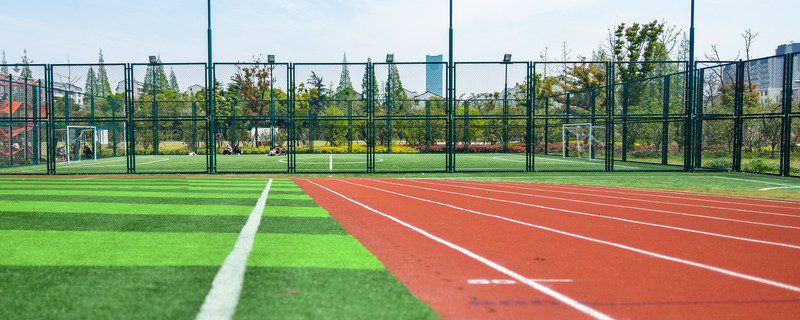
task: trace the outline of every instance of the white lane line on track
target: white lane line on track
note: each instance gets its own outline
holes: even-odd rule
[[[656,197],[658,197],[709,202],[730,204],[730,201],[708,199],[710,198],[740,200],[744,197],[738,197],[718,195],[708,194],[700,194],[684,192],[644,190],[642,189],[634,189],[641,194]],[[589,185],[583,185],[579,187],[571,186],[553,185],[551,184],[547,187],[570,190],[597,190],[601,192],[620,194],[630,194],[631,189],[627,189],[618,187],[608,187]],[[772,203],[776,205],[752,203],[743,203],[740,205],[759,207],[786,208],[786,205],[794,205],[793,209],[800,209],[797,207],[800,203],[796,201],[756,198],[749,198],[745,197],[744,199]],[[612,188],[617,190],[611,190]]]
[[[367,180],[388,184],[391,184],[406,187],[410,187],[437,192],[447,193],[486,200],[501,202],[532,207],[548,210],[558,211],[575,214],[614,220],[675,230],[706,235],[718,237],[738,240],[763,244],[773,245],[795,249],[800,249],[800,246],[789,244],[739,237],[697,230],[664,225],[634,220],[616,217],[607,216],[572,210],[567,209],[550,207],[516,201],[492,198],[456,192],[403,184],[399,184],[371,179]],[[466,187],[473,189],[486,190],[494,192],[504,192],[496,190]],[[505,192],[519,195],[527,195],[521,193]],[[796,227],[791,227],[794,228],[800,229]]]
[[[767,212],[759,210],[752,210],[735,208],[710,206],[695,204],[691,204],[679,202],[661,201],[627,197],[614,196],[592,193],[580,192],[580,189],[575,189],[570,191],[570,194],[582,195],[601,198],[615,199],[636,201],[663,204],[667,204],[697,208],[719,209],[743,212],[763,214],[787,217],[796,218],[800,218],[800,215],[789,214],[773,212]],[[564,192],[562,191],[556,191],[551,189],[536,188],[499,184],[499,185],[507,188],[516,189],[536,191],[555,192]],[[461,181],[459,182],[472,183],[479,183],[472,181]],[[636,190],[632,190],[626,194],[629,195]]]
[[[545,286],[529,279],[511,270],[466,249],[441,238],[388,214],[384,213],[332,190],[313,181],[307,180],[308,182],[328,191],[367,210],[382,216],[435,241],[459,252],[484,264],[495,270],[527,285],[534,289],[551,297],[580,311],[596,319],[614,319],[577,301]]]
[[[479,211],[463,208],[453,205],[432,200],[417,197],[375,187],[337,179],[342,182],[388,193],[412,199],[435,204],[450,208],[483,216],[502,220],[551,232],[567,236],[607,245],[669,261],[681,263],[739,278],[744,279],[793,291],[800,292],[800,287],[792,285],[744,274],[729,270],[700,263],[653,252],[621,244],[580,235],[543,226],[529,223],[501,216],[485,213]]]
[[[707,198],[732,199],[740,199],[742,198],[764,202],[776,203],[776,205],[749,203],[742,204],[749,206],[780,208],[786,208],[786,205],[800,205],[799,201],[745,197],[738,197],[710,194],[701,194],[685,192],[657,190],[634,189],[645,195],[657,197],[683,199],[719,203],[730,203],[730,201],[715,200]],[[538,182],[535,180],[541,180],[557,178],[562,179],[575,179],[575,176],[538,176],[516,177],[490,177],[486,176],[466,177],[434,177],[394,178],[398,180],[453,180],[457,181],[466,180],[478,180],[483,179],[500,183],[505,182],[510,179],[529,180],[534,183],[546,183],[549,187],[572,190],[578,190],[574,184],[559,185],[559,183],[547,182]],[[586,184],[579,187],[583,190],[591,189],[609,193],[626,194],[630,193],[627,188],[615,186],[602,186]],[[643,176],[621,175],[614,178],[619,179],[633,178],[637,179],[644,178],[653,178],[653,176]],[[689,175],[684,175],[680,179],[689,179],[693,178],[704,179],[708,179],[710,176],[700,175],[693,176]],[[641,186],[638,188],[646,188],[646,186]]]
[[[211,287],[195,319],[231,319],[235,312],[242,289],[245,274],[247,259],[252,249],[256,233],[258,229],[271,185],[273,180],[270,178],[248,219],[241,231],[232,251],[225,260],[212,281]]]
[[[657,209],[627,206],[584,200],[580,200],[573,198],[564,198],[553,196],[549,196],[491,189],[485,189],[468,186],[461,184],[447,184],[435,183],[427,181],[419,181],[419,183],[424,183],[437,185],[458,186],[466,188],[496,192],[507,193],[532,197],[578,202],[592,204],[596,204],[631,209],[629,208],[673,214],[678,214],[713,219],[720,219],[728,221],[762,224],[770,226],[783,226],[777,225],[765,224],[761,222],[754,222],[750,221],[699,215],[691,213],[679,212]],[[737,211],[794,218],[800,218],[800,215],[796,215],[773,212],[769,212],[741,209],[720,207],[697,205],[673,202],[640,199],[634,198],[610,196],[578,192],[572,192],[571,194],[613,199],[655,203],[658,204],[667,204],[700,208],[716,209]],[[555,191],[546,189],[501,185],[502,187],[509,188],[536,191],[553,192]],[[791,228],[800,229],[800,227],[788,226]]]

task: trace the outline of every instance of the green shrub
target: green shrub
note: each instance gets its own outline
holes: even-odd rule
[[[769,163],[765,161],[761,158],[756,158],[747,163],[742,166],[742,171],[753,172],[771,172],[776,173],[780,172],[780,165],[777,163]]]
[[[703,167],[711,168],[722,169],[730,171],[732,168],[732,163],[730,159],[726,158],[716,158],[706,163],[703,163]]]

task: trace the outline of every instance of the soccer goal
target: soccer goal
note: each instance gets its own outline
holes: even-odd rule
[[[605,145],[605,127],[595,125],[591,123],[576,123],[572,124],[562,124],[562,155],[564,158],[569,157],[586,158],[591,160],[603,157],[598,157],[603,153]]]
[[[66,126],[66,159],[67,163],[85,160],[96,160],[97,158],[96,154],[99,143],[97,126]]]

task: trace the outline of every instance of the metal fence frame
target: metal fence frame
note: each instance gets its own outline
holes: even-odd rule
[[[659,148],[660,158],[649,171],[668,171],[721,170],[753,172],[743,166],[743,141],[748,121],[760,121],[779,128],[779,151],[779,172],[754,172],[787,176],[800,175],[800,170],[792,168],[792,155],[799,147],[791,142],[800,136],[800,128],[794,128],[800,121],[796,83],[800,84],[800,75],[797,71],[800,52],[751,60],[720,63],[699,62],[689,71],[685,61],[661,61],[652,63],[677,65],[678,71],[620,83],[615,76],[619,68],[632,62],[579,61],[569,62],[456,62],[451,68],[442,62],[330,63],[215,63],[211,66],[201,63],[161,64],[191,66],[205,70],[206,93],[203,101],[193,101],[200,112],[165,118],[157,114],[158,107],[154,107],[152,115],[140,115],[135,112],[137,103],[145,103],[134,96],[134,69],[155,66],[151,64],[133,63],[103,65],[124,70],[125,91],[122,99],[103,97],[123,106],[121,114],[99,117],[74,117],[69,114],[57,115],[55,93],[54,68],[97,66],[90,64],[46,64],[28,65],[44,69],[44,76],[32,84],[22,84],[23,90],[43,90],[45,101],[33,103],[46,107],[47,117],[14,117],[9,107],[7,114],[0,114],[0,127],[11,128],[18,125],[35,128],[34,157],[31,164],[46,163],[46,169],[35,174],[66,174],[56,167],[55,127],[72,122],[110,122],[115,127],[124,122],[126,139],[126,174],[140,173],[136,166],[136,125],[148,121],[153,123],[154,154],[158,154],[158,123],[166,119],[191,122],[195,135],[202,134],[205,147],[206,166],[201,170],[174,171],[162,173],[315,173],[298,167],[297,157],[300,139],[298,124],[303,123],[311,128],[321,122],[331,126],[342,126],[346,121],[348,142],[352,153],[354,123],[363,123],[362,134],[366,148],[362,172],[400,172],[391,170],[376,170],[376,149],[379,145],[378,131],[387,135],[388,149],[391,153],[393,121],[404,120],[425,125],[426,153],[431,148],[430,123],[444,124],[444,166],[411,172],[444,172],[473,171],[457,167],[458,154],[469,152],[469,124],[471,119],[499,119],[502,126],[502,152],[509,152],[509,130],[512,125],[523,131],[525,166],[500,170],[532,172],[544,170],[535,162],[538,156],[548,154],[548,144],[553,128],[560,123],[599,123],[605,126],[605,144],[600,151],[605,159],[601,171],[617,171],[615,163],[636,162],[628,156],[628,129],[638,124],[661,129]],[[281,83],[286,89],[286,114],[276,115],[273,100],[271,113],[255,115],[216,115],[219,102],[214,101],[217,81],[215,73],[218,67],[258,64],[285,69],[286,83]],[[285,126],[289,156],[285,170],[240,171],[217,167],[217,129],[222,120],[232,124],[235,137],[237,123],[262,121],[274,127],[279,121]],[[356,102],[364,108],[364,113],[355,114],[351,109],[341,116],[297,114],[297,85],[304,79],[297,79],[297,67],[358,65],[364,68],[368,85],[357,100],[339,101],[351,106]],[[437,64],[446,70],[444,114],[433,115],[428,107],[423,114],[395,114],[391,110],[393,102],[391,95],[377,96],[380,89],[374,87],[376,66],[380,69],[406,65],[426,65]],[[512,114],[508,111],[508,83],[503,94],[502,113],[495,115],[471,115],[465,104],[458,104],[456,75],[460,66],[485,65],[507,68],[511,65],[521,65],[526,69],[525,88],[515,102],[524,105],[524,113]],[[603,85],[549,96],[537,94],[538,69],[546,69],[549,65],[570,63],[602,66],[605,76]],[[745,69],[764,60],[782,61],[781,75],[780,109],[773,112],[749,113],[745,110],[745,95],[753,88],[745,80]],[[733,123],[730,168],[712,167],[703,162],[704,124],[723,121]],[[718,83],[732,86],[733,112],[718,114],[704,112],[704,98],[717,99],[719,95],[703,96],[704,85],[714,86],[703,76],[713,68],[734,74],[729,83]],[[651,82],[653,91],[664,95],[657,102],[663,105],[661,112],[631,113],[628,109],[629,87]],[[591,104],[590,112],[570,111],[570,99],[578,95],[587,96]],[[669,147],[674,144],[683,153],[680,165],[675,159],[668,161]],[[0,79],[0,86],[5,80],[13,101],[14,76]],[[541,154],[537,154],[537,137],[543,137],[544,148]],[[552,113],[548,108],[559,99],[560,113]],[[10,128],[0,143],[11,144]],[[17,166],[10,155],[10,161],[3,166]],[[456,137],[458,128],[465,130],[462,137]],[[98,174],[124,173],[96,170]],[[385,112],[378,112],[378,107],[386,107]],[[210,66],[213,79],[208,78]],[[153,94],[153,106],[158,103]],[[92,107],[95,97],[90,97]]]

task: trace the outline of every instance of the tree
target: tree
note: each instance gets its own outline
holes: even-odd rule
[[[317,76],[315,72],[311,71],[311,76],[307,79],[309,86],[308,90],[310,101],[309,100],[310,107],[309,111],[311,115],[315,116],[320,114],[324,111],[325,107],[324,101],[328,99],[328,89],[326,89],[322,77]]]
[[[104,60],[103,56],[102,49],[100,49],[98,61],[99,67],[95,78],[96,82],[95,87],[96,91],[96,95],[104,96],[108,96],[112,94],[108,78],[107,72],[104,65]]]
[[[242,115],[255,116],[269,114],[267,109],[270,105],[271,84],[275,82],[271,75],[272,69],[267,65],[263,64],[257,59],[254,65],[246,66],[237,66],[237,72],[231,78],[232,82],[228,87],[226,95],[232,99],[237,101],[237,106],[241,108]]]
[[[373,93],[375,97],[379,96],[378,94],[379,88],[377,80],[374,75],[370,73],[368,68],[365,68],[364,74],[362,78],[362,83],[361,87],[362,87],[361,97],[363,104],[362,104],[364,109],[362,113],[367,113],[368,110],[366,110],[367,106],[366,101],[368,98],[369,92],[368,88],[371,86],[374,91]],[[368,65],[372,65],[371,58],[368,58],[367,63]],[[370,85],[370,79],[372,83]]]
[[[25,48],[24,53],[24,54],[22,58],[22,62],[23,66],[22,71],[20,75],[21,78],[32,78],[32,72],[29,66],[29,64],[33,62],[34,61],[29,61],[27,55],[27,51]]]
[[[0,74],[6,75],[9,74],[9,70],[6,64],[7,64],[5,52],[3,49],[2,54],[2,59],[0,62],[1,65],[2,63],[2,66],[0,70]]]
[[[633,62],[618,65],[619,79],[624,82],[645,78],[649,76],[655,67],[655,64],[645,62],[653,61],[656,55],[659,50],[664,50],[664,44],[659,41],[659,37],[664,31],[664,24],[654,21],[644,24],[635,23],[631,26],[626,28],[624,23],[617,26],[610,41],[612,44],[612,55],[613,61]]]
[[[177,81],[177,78],[172,68],[170,68],[170,72],[169,89],[174,92],[179,93],[180,91],[179,85]]]
[[[386,83],[385,94],[387,95],[387,99],[392,101],[393,112],[396,113],[405,114],[408,110],[407,96],[402,84],[396,64],[390,64],[389,71],[388,82]]]
[[[97,81],[95,73],[92,67],[90,67],[87,73],[85,86],[84,88],[84,92],[91,95],[95,95],[97,93],[95,88],[96,88]]]
[[[159,56],[155,66],[152,64],[148,66],[145,76],[143,80],[143,92],[153,92],[153,85],[155,85],[155,91],[161,91],[169,89],[169,83],[161,60]]]
[[[350,76],[349,70],[347,65],[346,54],[343,57],[342,72],[341,72],[339,84],[336,90],[337,93],[350,90],[354,91]]]

